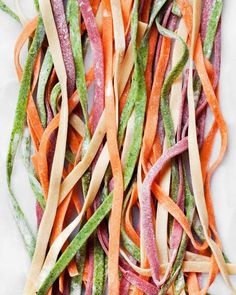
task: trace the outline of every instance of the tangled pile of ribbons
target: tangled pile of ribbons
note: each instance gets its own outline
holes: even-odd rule
[[[17,14],[0,0],[0,7],[22,25],[22,31],[17,40],[14,53],[15,66],[20,85],[7,159],[7,177],[10,199],[15,219],[31,262],[24,289],[23,295],[64,294],[108,295],[175,294],[205,294],[220,272],[228,289],[235,294],[229,275],[236,274],[236,266],[231,264],[223,252],[221,241],[217,232],[213,200],[211,193],[211,179],[216,169],[223,159],[227,146],[227,127],[220,108],[219,99],[219,83],[221,56],[221,26],[222,0],[44,0],[34,0],[37,16],[29,21],[17,0]],[[36,201],[36,211],[38,230],[34,233],[21,208],[12,184],[12,175],[15,157],[20,146],[23,161]],[[219,152],[211,159],[217,134],[221,135]],[[21,63],[21,51],[28,46],[28,54],[23,67]],[[211,112],[213,119],[209,129],[205,128],[207,116]],[[205,272],[207,278],[203,284],[202,276]]]

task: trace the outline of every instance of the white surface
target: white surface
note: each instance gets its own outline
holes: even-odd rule
[[[8,16],[0,11],[0,241],[0,295],[18,295],[22,294],[23,285],[30,261],[25,250],[10,210],[5,173],[5,161],[8,147],[8,143],[13,120],[19,86],[18,84],[13,61],[14,45],[21,30],[21,26]],[[222,48],[221,95],[221,104],[224,115],[229,127],[229,147],[226,158],[221,166],[217,171],[213,178],[212,187],[217,223],[220,236],[224,247],[224,251],[231,261],[236,263],[236,192],[235,188],[236,170],[236,89],[235,91],[236,77],[234,70],[236,66],[236,20],[235,16],[236,6],[236,1],[225,1],[222,26]],[[16,163],[13,178],[14,189],[22,207],[27,214],[27,216],[32,223],[32,226],[35,231],[34,198],[29,186],[25,170],[18,156]],[[219,276],[209,291],[215,295],[226,295],[230,294]],[[26,0],[21,1],[28,16],[33,15],[33,1]],[[12,8],[14,6],[13,0],[7,2]],[[236,278],[232,278],[232,279],[236,287]]]

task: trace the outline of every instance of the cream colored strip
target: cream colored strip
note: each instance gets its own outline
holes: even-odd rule
[[[67,78],[59,40],[50,2],[49,0],[42,0],[40,3],[41,12],[44,23],[46,33],[54,64],[61,87],[62,95],[62,99],[60,117],[57,139],[56,144],[51,173],[48,196],[44,213],[39,227],[35,250],[31,266],[24,290],[24,294],[27,295],[36,294],[36,282],[42,267],[45,258],[47,247],[55,217],[59,198],[59,194],[65,155],[66,144],[68,123],[68,107],[67,84]]]
[[[126,53],[121,66],[120,71],[119,79],[118,84],[118,92],[121,96],[122,95],[131,72],[133,68],[134,62],[134,58],[133,53],[132,46],[130,43],[126,51]],[[145,32],[147,25],[147,24],[140,22],[139,23],[138,27],[137,44],[140,44],[142,38]]]
[[[168,251],[168,235],[167,231],[168,223],[168,212],[163,206],[158,203],[157,207],[156,220],[156,235],[157,247],[159,262],[162,264],[168,263],[169,259]],[[170,187],[171,171],[169,163],[168,166],[164,172],[165,173],[161,173],[161,177],[160,186],[163,192],[167,195],[169,195],[170,191]],[[165,139],[163,148],[163,152],[164,154],[168,147],[166,137]]]
[[[125,36],[123,20],[121,9],[121,5],[119,0],[113,0],[109,3],[111,3],[112,16],[113,22],[113,26],[115,45],[115,49],[114,70],[114,91],[115,95],[116,117],[116,121],[118,125],[119,119],[119,98],[121,94],[122,93],[119,93],[118,83],[120,76],[121,63],[122,63],[124,55],[126,44],[125,40]]]
[[[188,251],[186,251],[185,256],[185,260],[190,261],[188,260],[193,261],[198,261],[207,262],[211,262],[211,258],[207,256],[202,255],[193,253]]]
[[[77,131],[75,132],[79,133],[83,138],[85,134],[85,125],[83,121],[82,121],[78,115],[74,114],[73,113],[70,117],[69,124],[70,122],[70,125]]]
[[[185,261],[183,264],[183,268],[182,268],[184,272],[188,272],[205,273],[209,273],[209,272],[211,268],[211,262],[189,261]],[[236,265],[234,264],[226,264],[226,271],[231,275],[235,275],[236,273]]]
[[[197,209],[199,216],[203,229],[206,240],[210,247],[215,258],[224,280],[226,284],[234,295],[236,291],[232,285],[228,277],[228,269],[225,262],[221,251],[217,244],[213,241],[209,235],[208,228],[209,230],[209,225],[207,209],[204,195],[204,191],[200,159],[197,138],[196,126],[195,109],[194,101],[193,80],[193,56],[196,42],[198,35],[200,23],[201,15],[201,0],[193,0],[193,27],[191,41],[190,53],[191,55],[189,71],[188,90],[188,97],[189,119],[188,137],[190,168],[192,183],[193,192]]]
[[[156,221],[156,232],[157,246],[160,263],[168,263],[168,236],[167,232],[168,222],[168,213],[164,207],[158,204],[157,210]],[[171,88],[170,101],[170,108],[172,119],[173,119],[175,134],[177,130],[180,112],[182,97],[182,78],[183,80],[182,73],[178,78],[173,84]],[[163,191],[167,195],[169,195],[171,174],[171,170],[170,165],[162,175],[160,185]],[[176,65],[179,60],[179,58],[183,53],[183,47],[180,41],[176,39],[173,51],[172,60],[172,68]],[[178,34],[183,40],[187,39],[188,32],[185,24],[183,20],[181,19],[178,30]],[[167,140],[165,137],[163,149],[163,153],[167,150]]]

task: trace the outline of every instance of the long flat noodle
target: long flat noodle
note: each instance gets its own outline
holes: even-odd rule
[[[131,88],[125,105],[121,114],[119,127],[118,134],[118,138],[119,144],[121,147],[123,136],[124,138],[125,130],[127,125],[135,104],[135,100],[137,99],[138,91],[137,93],[138,78],[139,80],[138,72],[137,67],[133,75],[132,80]]]
[[[161,34],[163,34],[163,35],[171,38],[178,39],[181,43],[183,47],[183,52],[181,58],[169,74],[166,79],[163,85],[161,96],[161,110],[163,118],[165,131],[166,133],[168,146],[172,146],[175,142],[175,130],[173,122],[174,121],[170,119],[171,117],[170,111],[168,103],[168,97],[171,85],[172,85],[176,78],[178,78],[188,59],[189,54],[188,53],[188,49],[183,39],[174,33],[162,27],[157,23],[158,28]]]
[[[133,174],[140,150],[141,146],[143,128],[144,118],[146,100],[145,85],[140,83],[142,85],[141,86],[138,91],[139,94],[137,98],[134,113],[134,126],[135,126],[131,143],[130,144],[129,149],[125,157],[125,162],[124,167],[125,165],[124,174],[124,185],[125,189],[127,188],[129,184]],[[144,83],[144,76],[139,75],[141,76]],[[136,127],[139,126],[139,128]]]
[[[126,45],[125,42],[124,24],[123,21],[121,8],[121,4],[119,0],[114,0],[116,1],[111,1],[111,6],[113,22],[114,35],[115,47],[115,55],[114,76],[114,88],[116,103],[116,120],[118,124],[119,114],[119,96],[122,94],[119,91],[118,83],[121,76],[120,75],[120,71],[121,65],[124,55]]]
[[[171,45],[169,39],[165,38],[163,41],[159,61],[154,75],[154,79],[152,88],[150,96],[148,102],[148,106],[147,110],[146,121],[143,139],[143,145],[141,154],[142,164],[145,174],[147,171],[147,165],[145,165],[150,155],[152,145],[154,142],[156,133],[156,129],[158,120],[158,111],[160,99],[162,85],[165,73],[164,69],[166,69],[168,61],[170,50]]]
[[[194,58],[199,73],[203,73],[200,69],[199,65],[201,50],[201,42],[198,36],[198,32],[200,19],[200,9],[201,1],[193,1],[193,8],[192,27],[190,22],[187,27],[192,28],[191,47],[190,71],[189,72],[188,95],[189,117],[189,127],[188,132],[190,140],[189,141],[189,148],[190,170],[192,178],[192,184],[196,205],[201,223],[202,224],[205,237],[213,253],[223,277],[227,285],[231,290],[234,294],[236,292],[231,283],[227,275],[227,271],[225,267],[224,259],[222,253],[217,244],[213,241],[209,235],[208,230],[209,224],[207,210],[204,195],[204,191],[203,184],[200,161],[196,132],[195,113],[192,70],[193,68],[193,58]],[[204,92],[209,96],[215,97],[214,91],[210,88],[207,92],[206,82],[209,79],[206,73],[203,79],[203,74],[201,79],[205,88]],[[227,133],[224,129],[222,132],[222,139],[227,138]],[[225,152],[221,151],[221,158]],[[196,41],[198,46],[195,48]],[[195,49],[195,56],[194,53],[194,48]],[[210,85],[210,81],[208,84]]]
[[[88,0],[78,0],[80,8],[87,30],[88,35],[90,40],[94,55],[94,64],[95,86],[94,103],[92,125],[92,134],[96,127],[103,110],[104,106],[104,65],[103,50],[100,36],[92,10],[92,9]]]
[[[211,15],[208,24],[208,28],[207,30],[203,48],[204,55],[205,55],[207,59],[209,59],[212,53],[212,50],[217,29],[219,20],[221,15],[223,4],[222,0],[216,0],[212,9]]]
[[[65,15],[64,6],[63,1],[53,0],[51,0],[51,2],[53,13],[55,20],[57,31],[60,43],[62,55],[64,60],[67,77],[68,96],[69,98],[72,94],[74,90],[75,84],[75,68],[70,41],[69,34],[66,22]]]
[[[13,213],[24,242],[26,249],[30,256],[34,254],[35,240],[33,234],[24,216],[24,214],[15,196],[11,186],[11,178],[13,169],[15,154],[16,156],[17,149],[22,137],[26,115],[27,100],[30,90],[30,86],[34,63],[44,38],[44,29],[41,17],[39,18],[37,27],[33,41],[30,48],[29,53],[25,66],[21,83],[15,115],[13,127],[11,135],[8,153],[7,158],[7,182],[11,203],[13,207]]]
[[[118,77],[119,65],[122,52],[121,51],[117,52],[118,56],[116,56],[114,82],[114,90],[113,89],[113,44],[109,41],[113,38],[112,27],[112,9],[109,1],[103,1],[103,40],[104,44],[105,66],[105,96],[106,118],[107,140],[108,149],[113,176],[114,180],[113,201],[111,214],[109,222],[109,233],[110,237],[109,242],[108,265],[108,271],[109,275],[108,280],[108,292],[111,294],[119,294],[119,278],[118,269],[119,259],[120,237],[121,214],[123,201],[123,179],[121,163],[117,139],[117,122],[116,115],[118,115],[118,109],[115,108],[114,99],[114,92],[115,91],[117,106],[119,101],[118,88]],[[114,29],[118,25],[114,23]],[[122,50],[118,46],[117,50]],[[117,39],[116,33],[115,36]],[[117,3],[113,3],[113,5]]]
[[[219,38],[219,33],[216,33],[216,30],[220,31],[220,27],[219,20],[222,10],[222,1],[215,1],[211,9],[212,1],[206,3],[204,3],[202,13],[201,34],[201,38],[204,40],[203,45],[204,50],[204,54],[207,59],[210,59],[212,53],[214,38],[219,45],[219,41],[217,41]],[[197,123],[197,127],[199,130],[199,136],[198,141],[201,148],[203,142],[205,125],[206,117],[206,108],[201,113]],[[206,99],[203,91],[201,94],[202,85],[198,75],[194,81],[194,85],[195,97],[197,96],[196,100],[198,101],[198,105],[203,102],[203,106]],[[219,67],[216,67],[216,76],[218,76],[214,83],[214,88],[217,86],[219,77]],[[219,60],[219,54],[216,54],[214,60]],[[207,26],[208,22],[210,24]]]
[[[114,3],[110,6],[109,1],[103,1],[103,40],[105,48],[104,50],[105,60],[105,95],[106,117],[107,139],[108,148],[114,180],[114,184],[112,208],[109,223],[109,233],[110,237],[109,241],[108,264],[108,271],[109,275],[108,280],[108,290],[109,294],[119,294],[119,278],[118,269],[119,259],[120,237],[121,215],[123,200],[123,179],[121,163],[117,139],[117,127],[118,119],[117,121],[119,96],[118,91],[118,78],[120,63],[120,58],[122,58],[125,42],[122,50],[121,44],[116,44],[116,54],[117,54],[115,63],[114,88],[116,99],[116,108],[114,102],[114,97],[112,79],[113,81],[113,47],[110,41],[112,38],[112,13],[117,13],[113,10],[118,3]],[[121,42],[117,38],[117,32],[115,32],[115,42]],[[114,30],[117,29],[117,23],[114,23]]]
[[[18,15],[13,11],[1,0],[0,1],[0,9],[4,12],[6,13],[12,17],[18,22],[20,23],[20,19]]]
[[[160,264],[159,264],[157,251],[153,224],[150,222],[152,213],[151,204],[151,186],[156,176],[164,165],[172,158],[177,155],[186,150],[187,146],[187,140],[186,138],[176,144],[165,153],[151,169],[144,180],[142,190],[142,194],[140,199],[140,203],[141,207],[140,206],[141,221],[143,232],[143,236],[147,255],[152,271],[152,276],[155,283],[159,288],[163,284],[159,281],[160,269]],[[163,282],[167,279],[164,276]]]
[[[71,0],[70,3],[70,12],[69,16],[70,24],[70,35],[72,47],[73,54],[75,62],[76,80],[76,84],[80,97],[80,101],[83,113],[84,120],[86,125],[86,128],[88,128],[88,121],[87,98],[87,93],[85,77],[85,72],[83,62],[83,58],[81,38],[80,35],[81,35],[80,28],[79,18],[80,16],[78,10],[79,8],[76,0]],[[88,130],[85,131],[89,134],[86,136],[90,135]]]
[[[72,114],[70,117],[70,124],[77,132],[77,133],[81,135],[81,137],[84,137],[86,131],[85,130],[86,128],[84,123],[80,118],[78,115]]]
[[[193,261],[187,261],[183,263],[183,271],[186,272],[206,273],[210,273],[209,272],[211,268],[211,262],[203,262],[197,261],[199,262]],[[235,274],[236,269],[234,264],[228,264],[227,262],[226,266],[227,272],[231,275]]]
[[[150,266],[146,255],[146,251],[144,243],[143,227],[141,225],[141,213],[140,215],[140,258],[141,262],[140,263],[140,267],[145,268],[149,266]],[[139,203],[140,205],[140,198],[142,194],[142,171],[141,158],[140,158],[138,163],[137,174],[137,190]],[[140,293],[139,290],[136,290],[136,293]],[[141,294],[142,295],[142,292]]]
[[[53,66],[53,63],[51,55],[50,50],[48,49],[45,55],[42,65],[39,77],[37,92],[36,100],[37,102],[39,113],[42,125],[45,129],[47,121],[45,105],[44,97],[45,95],[45,88],[51,71]]]
[[[56,146],[53,160],[48,196],[45,210],[40,224],[36,246],[30,270],[24,290],[24,294],[35,294],[36,290],[35,279],[39,275],[45,256],[50,235],[56,213],[59,196],[59,192],[62,174],[66,144],[68,117],[68,109],[67,86],[67,78],[58,36],[56,26],[54,20],[50,1],[46,0],[40,3],[41,12],[53,60],[62,91],[62,99],[59,125]]]
[[[125,139],[124,139],[122,152],[121,157],[122,166],[124,169],[125,164],[127,160],[127,156],[132,144],[132,140],[134,132],[135,124],[135,115],[134,111],[133,111],[128,121],[125,135]]]
[[[211,260],[211,258],[210,257],[199,254],[194,253],[192,252],[186,251],[185,256],[185,260],[196,261],[201,261],[210,262]]]

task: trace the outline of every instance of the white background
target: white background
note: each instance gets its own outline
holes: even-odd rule
[[[13,61],[15,43],[22,27],[15,21],[0,11],[0,295],[21,295],[26,274],[30,263],[29,258],[26,253],[10,209],[6,184],[5,169],[5,161],[8,147],[8,143],[13,120],[19,87]],[[222,60],[221,83],[221,104],[223,112],[229,128],[229,146],[228,151],[223,163],[214,176],[212,184],[213,195],[218,229],[223,245],[224,251],[231,261],[236,263],[236,193],[235,189],[236,181],[236,77],[235,73],[236,65],[236,19],[235,15],[236,7],[236,1],[230,0],[226,0],[224,6],[222,26]],[[16,163],[13,178],[13,184],[17,197],[29,220],[35,231],[36,225],[34,206],[34,198],[29,186],[26,172],[18,156]],[[231,294],[224,285],[219,276],[209,291],[213,295]],[[32,17],[35,13],[33,7],[33,0],[20,1],[28,17]],[[13,9],[14,5],[13,0],[6,1]],[[236,287],[236,278],[231,277]]]

